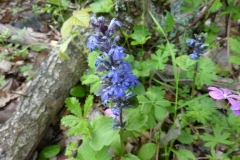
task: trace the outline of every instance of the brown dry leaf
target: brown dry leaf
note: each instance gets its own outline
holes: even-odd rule
[[[5,80],[6,82],[6,84],[4,86],[0,87],[0,90],[5,91],[3,92],[9,93],[11,91],[15,90],[19,87],[19,83],[15,80],[17,79],[11,78],[9,78]]]
[[[12,93],[6,93],[6,97],[1,96],[0,99],[0,108],[5,107],[6,107],[6,104],[12,100],[17,98],[20,97],[21,93],[22,95],[22,91],[19,91],[14,94]]]
[[[47,52],[44,50],[43,50],[39,52],[36,58],[35,65],[38,69],[42,63],[46,58],[48,56],[48,52]]]

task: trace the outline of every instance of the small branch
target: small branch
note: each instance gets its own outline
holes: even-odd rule
[[[198,18],[191,24],[182,32],[178,34],[174,37],[169,40],[170,41],[171,41],[177,38],[182,35],[182,34],[186,32],[186,30],[190,29],[192,27],[203,18],[206,12],[208,11],[215,1],[216,0],[214,0],[211,2],[210,3],[208,6],[200,16],[199,18]]]

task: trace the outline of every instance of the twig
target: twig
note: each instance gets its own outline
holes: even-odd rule
[[[184,33],[186,33],[184,32],[192,27],[203,18],[205,14],[213,4],[215,1],[216,0],[213,0],[203,12],[200,16],[199,18],[198,18],[191,24],[182,32],[178,34],[174,37],[169,40],[170,41],[174,40],[174,39],[179,37],[180,36]]]

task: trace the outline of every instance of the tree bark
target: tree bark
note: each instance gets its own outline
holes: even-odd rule
[[[81,75],[86,68],[86,62],[85,58],[81,52],[75,46],[71,45],[68,48],[68,53],[71,60],[67,61],[61,60],[58,56],[59,51],[55,48],[51,51],[48,58],[41,66],[37,75],[33,80],[30,87],[28,89],[25,94],[26,96],[22,97],[15,111],[10,119],[4,124],[0,128],[0,160],[23,160],[28,158],[34,150],[46,130],[64,104],[65,99],[69,94],[70,89],[78,82]]]

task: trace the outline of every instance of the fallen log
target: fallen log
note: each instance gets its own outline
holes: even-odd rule
[[[71,60],[67,61],[61,60],[58,56],[59,50],[55,48],[49,53],[49,56],[45,62],[41,66],[37,75],[33,80],[30,86],[24,94],[17,106],[15,111],[10,119],[4,124],[0,125],[0,160],[23,160],[29,158],[41,139],[45,132],[48,127],[57,115],[60,110],[63,106],[66,98],[69,94],[70,89],[78,82],[81,75],[87,66],[86,61],[81,51],[79,51],[77,47],[70,44],[67,51]]]
[[[0,23],[0,34],[2,34],[7,30],[9,30],[9,36],[5,39],[4,40],[8,42],[15,43],[22,45],[28,45],[40,43],[48,43],[45,41],[49,39],[48,38],[47,35],[42,33],[36,32],[31,32],[26,30],[21,37],[21,38],[12,40],[11,37],[13,35],[18,35],[18,33],[22,30],[7,24],[5,25]]]

